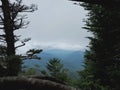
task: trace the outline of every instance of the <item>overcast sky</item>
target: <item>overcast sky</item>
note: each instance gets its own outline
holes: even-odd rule
[[[27,28],[17,32],[18,34],[22,35],[22,39],[23,38],[31,37],[31,41],[29,41],[25,47],[20,48],[20,50],[24,50],[32,48],[36,48],[47,49],[53,48],[64,49],[70,49],[77,50],[86,48],[89,42],[90,41],[86,38],[84,37],[90,36],[90,33],[83,29],[81,28],[84,26],[85,22],[83,22],[83,19],[85,19],[87,14],[87,10],[86,12],[83,7],[76,5],[72,4],[75,2],[71,2],[67,0],[23,0],[24,2],[24,3],[28,4],[28,5],[33,3],[37,5],[38,6],[38,10],[33,13],[29,13],[28,15],[28,19],[30,22],[30,23]]]

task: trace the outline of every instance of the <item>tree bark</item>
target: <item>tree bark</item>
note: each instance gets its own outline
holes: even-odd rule
[[[9,0],[1,0],[2,4],[2,8],[4,20],[3,22],[4,24],[5,38],[5,40],[7,44],[7,56],[15,55],[15,47],[14,42],[15,44],[14,36],[13,23],[10,13],[10,11]]]
[[[45,80],[33,78],[21,77],[3,77],[5,78],[0,78],[0,90],[20,90],[20,89],[24,90],[22,89],[27,90],[79,90],[81,89],[77,89],[63,84],[55,82],[49,80]]]

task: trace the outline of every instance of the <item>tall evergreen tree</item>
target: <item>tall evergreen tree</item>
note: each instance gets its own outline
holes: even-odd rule
[[[98,3],[91,4],[90,2],[82,4],[86,10],[90,10],[89,11],[88,15],[89,17],[86,22],[86,27],[84,27],[84,28],[93,33],[94,36],[92,37],[88,37],[91,41],[89,45],[89,50],[86,51],[85,60],[85,68],[84,70],[80,72],[80,74],[82,81],[81,83],[85,90],[102,90],[103,88],[109,90],[119,90],[120,86],[119,87],[120,79],[120,45],[119,47],[120,43],[120,22],[119,24],[120,18],[120,9],[119,7],[120,3],[115,4],[114,2],[107,5]],[[84,1],[93,1],[91,0],[82,0]],[[82,1],[80,0],[72,0],[75,1]],[[98,1],[96,0],[93,2]],[[102,1],[105,2],[105,0]],[[110,0],[111,3],[112,0]]]
[[[68,82],[69,78],[68,74],[68,70],[63,67],[63,64],[61,64],[60,60],[56,58],[53,58],[52,60],[51,58],[47,64],[48,75],[62,81]]]
[[[1,43],[3,42],[5,44],[6,48],[6,52],[7,56],[15,55],[15,49],[24,45],[25,45],[25,42],[30,39],[26,39],[23,41],[21,41],[22,45],[16,46],[15,45],[16,42],[19,41],[20,41],[19,35],[15,35],[14,33],[15,31],[20,29],[24,27],[28,24],[30,23],[24,20],[27,18],[26,15],[23,14],[26,12],[33,12],[35,9],[36,11],[36,9],[35,5],[28,6],[23,4],[22,1],[23,0],[16,0],[13,2],[9,0],[1,0],[0,15],[0,28],[2,31],[1,30],[2,34],[0,36],[0,41],[2,41]]]
[[[19,56],[16,56],[16,49],[25,45],[25,41],[26,42],[30,40],[30,38],[22,40],[21,42],[20,38],[20,35],[16,35],[14,34],[16,30],[18,30],[22,28],[25,28],[29,23],[26,19],[27,17],[25,13],[28,12],[32,12],[36,10],[37,9],[35,5],[32,4],[31,6],[24,5],[22,2],[22,0],[14,0],[16,1],[8,0],[0,0],[0,63],[1,61],[0,66],[0,76],[15,75],[17,75],[20,70],[21,66],[21,62],[22,62]],[[22,43],[20,44],[22,45],[15,46],[16,42],[19,42],[18,41]],[[2,73],[3,72],[5,73]]]

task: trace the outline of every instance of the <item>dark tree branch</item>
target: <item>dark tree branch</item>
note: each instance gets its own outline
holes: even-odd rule
[[[0,35],[0,37],[5,37],[7,35],[2,34],[4,35]]]
[[[4,27],[0,27],[0,29],[2,29],[3,31]]]
[[[14,24],[12,25],[14,25],[13,28],[15,30],[22,28],[26,28],[24,27],[26,26],[29,24],[29,20],[27,23],[25,20],[27,18],[26,15],[20,15],[20,13],[27,12],[32,12],[36,10],[37,10],[37,9],[36,5],[32,4],[31,6],[27,6],[22,4],[22,0],[17,0],[16,2],[12,3],[10,3],[11,10],[10,8],[11,12],[11,17],[13,21]]]
[[[3,18],[1,14],[0,17],[0,18],[3,24],[4,19]]]
[[[15,49],[19,48],[20,47],[25,46],[25,42],[21,42],[22,44],[18,46],[15,47]]]
[[[93,4],[106,5],[108,6],[109,4],[111,6],[112,5],[116,6],[114,5],[120,5],[120,0],[69,0],[72,1],[83,2]]]
[[[21,42],[22,44],[15,47],[16,50],[18,48],[26,45],[24,44],[29,41],[30,39],[31,41],[31,38],[27,38],[22,41]]]
[[[36,10],[37,9],[36,5],[32,4],[31,6],[24,5],[22,2],[22,0],[15,0],[12,4],[12,2],[9,1],[11,0],[1,0],[0,15],[0,28],[6,35],[5,40],[7,47],[7,54],[8,56],[13,55],[15,55],[16,54],[15,49],[17,48],[25,45],[25,42],[22,42],[22,45],[20,45],[16,47],[15,46],[15,40],[16,42],[14,35],[15,37],[14,32],[14,31],[22,28],[26,28],[26,27],[29,23],[29,21],[24,20],[27,18],[25,14],[24,16],[24,12],[32,12]]]

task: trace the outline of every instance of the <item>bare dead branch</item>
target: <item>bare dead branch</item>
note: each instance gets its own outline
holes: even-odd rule
[[[18,48],[26,45],[25,44],[24,42],[21,42],[22,44],[18,46],[15,47],[16,50]]]
[[[18,48],[26,45],[24,44],[29,41],[30,39],[31,41],[31,38],[27,38],[21,41],[22,44],[15,47],[16,50]]]

